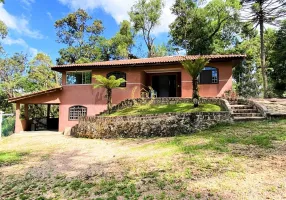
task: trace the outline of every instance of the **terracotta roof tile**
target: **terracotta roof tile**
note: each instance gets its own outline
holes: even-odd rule
[[[122,66],[130,66],[134,65],[151,64],[155,64],[174,63],[179,62],[186,59],[193,60],[194,60],[200,57],[204,57],[204,58],[212,60],[221,59],[241,59],[246,57],[246,55],[195,55],[190,55],[186,56],[169,56],[161,57],[147,58],[135,59],[121,60],[105,61],[89,63],[78,64],[74,64],[60,65],[52,67],[53,71],[61,68],[78,67],[103,67]]]
[[[56,88],[50,89],[43,91],[36,92],[28,94],[23,95],[18,97],[10,98],[8,100],[9,103],[17,102],[17,101],[33,97],[45,94],[52,93],[57,91],[61,91],[62,89],[62,87],[58,87]]]

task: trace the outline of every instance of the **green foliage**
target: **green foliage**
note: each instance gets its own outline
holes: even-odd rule
[[[156,114],[174,112],[186,113],[187,112],[218,112],[222,110],[219,106],[211,104],[202,104],[198,106],[200,107],[194,108],[192,103],[178,103],[180,104],[168,105],[140,105],[120,110],[116,111],[116,112],[109,115],[107,116],[124,116],[137,115]]]
[[[7,27],[4,22],[0,20],[0,39],[3,39],[7,36],[8,32]],[[2,45],[1,44],[0,42],[0,53],[2,53],[3,49]],[[4,5],[5,1],[4,0],[0,0],[0,3],[3,3]]]
[[[112,38],[111,37],[112,50],[113,52],[112,53],[116,58],[117,59],[124,58],[126,59],[132,57],[131,53],[131,49],[134,44],[134,32],[132,29],[131,24],[129,21],[125,20],[123,21],[122,21],[120,25],[120,29],[118,33]]]
[[[239,29],[238,28],[240,3],[239,0],[212,0],[204,7],[198,7],[193,1],[185,0],[176,0],[176,1],[172,8],[172,12],[176,17],[175,21],[170,26],[170,33],[171,37],[170,43],[187,51],[187,54],[209,54],[229,48],[236,40],[236,33]]]
[[[97,83],[94,84],[94,88],[100,88],[111,89],[118,88],[121,84],[126,82],[126,80],[122,78],[116,79],[116,77],[115,76],[111,76],[108,78],[105,77],[101,75],[94,75],[93,78],[95,78],[97,82]]]
[[[13,117],[5,117],[3,118],[2,127],[2,136],[8,136],[14,133],[15,127],[15,118]]]
[[[95,60],[101,56],[97,46],[91,44],[96,43],[99,36],[102,32],[104,28],[100,20],[95,20],[91,23],[88,22],[93,18],[87,14],[87,12],[82,9],[78,9],[76,12],[68,14],[67,16],[62,19],[56,21],[54,25],[57,31],[57,38],[58,36],[57,42],[62,43],[68,45],[68,47],[64,48],[59,51],[61,57],[57,59],[57,63],[60,64],[75,63],[82,58],[81,62],[84,60],[90,62]]]
[[[255,64],[254,66],[252,60],[247,60],[249,59],[245,60],[241,63],[235,67],[235,72],[238,73],[239,73],[237,78],[238,80],[237,84],[237,88],[236,88],[239,95],[240,96],[247,98],[254,97],[258,97],[260,93],[259,83],[256,77],[256,71],[257,69]]]
[[[281,28],[277,31],[276,35],[275,35],[277,39],[276,38],[275,44],[273,48],[273,52],[271,52],[271,57],[270,66],[269,66],[272,70],[271,74],[270,75],[273,85],[275,93],[280,97],[285,97],[286,87],[286,21],[284,21],[281,26]]]
[[[3,21],[0,20],[0,39],[4,39],[7,35],[8,33],[7,28]],[[0,42],[0,54],[3,50],[3,48]]]
[[[153,57],[155,56],[153,51],[155,38],[152,34],[156,26],[159,25],[159,20],[163,10],[164,4],[162,0],[138,0],[135,5],[133,5],[130,12],[129,13],[130,19],[133,24],[134,29],[136,33],[140,32],[142,34],[143,38],[148,50],[148,57]]]
[[[97,83],[94,84],[94,88],[105,88],[107,92],[107,106],[109,113],[110,113],[112,106],[112,89],[120,87],[121,84],[126,82],[126,80],[122,78],[115,79],[117,78],[114,76],[113,75],[108,78],[105,77],[101,75],[95,75],[92,77],[96,79]]]
[[[51,70],[50,67],[53,65],[50,57],[43,53],[38,53],[28,64],[26,60],[26,55],[20,54],[16,54],[11,57],[0,58],[0,71],[1,69],[0,78],[0,110],[1,110],[7,113],[12,113],[13,109],[12,105],[8,103],[7,99],[9,98],[16,97],[23,94],[28,93],[50,89],[59,86],[59,77],[58,73]],[[46,107],[40,106],[35,106],[40,109],[33,109],[30,111],[44,112]],[[31,112],[31,117],[34,116]]]
[[[243,19],[253,23],[256,28],[259,24],[260,34],[260,62],[261,72],[263,83],[263,94],[264,98],[268,97],[268,91],[269,93],[268,87],[267,68],[266,57],[267,51],[266,53],[265,48],[264,29],[265,29],[264,25],[267,24],[275,25],[279,24],[279,21],[285,17],[286,5],[285,1],[277,0],[242,0],[243,7],[245,12],[244,16],[242,17]]]
[[[17,163],[22,160],[23,156],[27,155],[27,153],[19,152],[0,152],[0,167],[6,165],[11,165]]]
[[[187,72],[189,73],[193,80],[192,79],[193,85],[193,96],[191,96],[195,99],[199,99],[198,78],[198,77],[201,72],[204,68],[204,67],[210,62],[202,57],[197,58],[199,59],[193,60],[187,60],[187,56],[184,61],[181,61],[181,63]],[[198,104],[193,105],[196,107]]]
[[[105,61],[117,59],[128,58],[132,57],[131,49],[134,44],[134,34],[131,28],[130,22],[125,20],[121,23],[119,32],[115,36],[110,39],[106,39],[102,35],[104,28],[102,22],[99,20],[94,20],[92,22],[92,18],[85,10],[79,9],[76,12],[68,14],[65,18],[55,21],[55,27],[57,30],[57,34],[58,38],[57,42],[62,43],[67,45],[67,47],[59,50],[59,52],[61,57],[57,59],[57,64],[80,63],[86,63],[96,61]]]
[[[26,55],[18,53],[16,53],[11,57],[0,58],[0,72],[1,70],[0,77],[0,88],[3,93],[9,98],[14,97],[18,95],[22,88],[22,83],[25,79],[25,77],[23,77],[26,67]]]
[[[53,65],[51,58],[47,55],[43,53],[39,53],[29,62],[29,66],[27,80],[25,85],[24,86],[25,92],[32,92],[45,90],[57,87],[59,86],[59,79],[58,81],[59,74],[56,72],[52,71],[50,67],[54,66]]]

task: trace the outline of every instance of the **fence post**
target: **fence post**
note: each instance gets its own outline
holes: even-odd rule
[[[2,125],[3,115],[3,111],[0,111],[0,140],[2,136]]]

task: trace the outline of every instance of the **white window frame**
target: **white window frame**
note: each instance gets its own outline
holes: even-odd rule
[[[92,83],[92,70],[82,70],[78,71],[66,71],[66,85],[91,85]],[[83,72],[81,73],[90,72],[91,74],[91,83],[87,84],[69,84],[68,81],[68,73],[72,73],[73,72],[78,72],[76,73]]]

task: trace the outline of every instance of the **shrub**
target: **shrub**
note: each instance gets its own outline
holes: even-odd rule
[[[14,133],[15,123],[15,118],[13,117],[4,117],[2,124],[2,136],[8,136]]]

